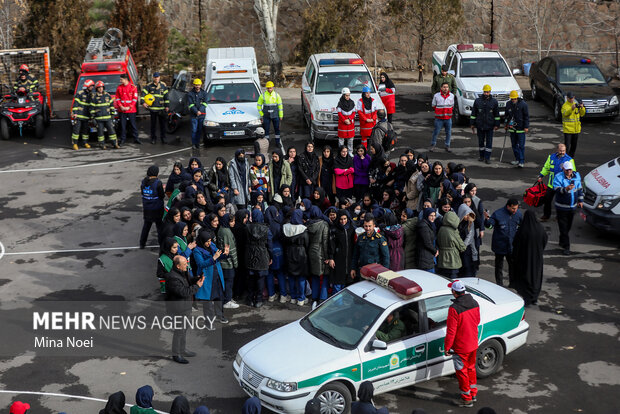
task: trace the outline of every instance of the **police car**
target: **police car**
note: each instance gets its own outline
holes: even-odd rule
[[[358,54],[350,53],[323,53],[310,56],[304,73],[302,77],[302,89],[301,96],[303,117],[306,124],[310,129],[310,139],[338,139],[338,114],[336,109],[343,88],[349,88],[352,100],[356,103],[361,97],[362,89],[366,86],[371,89],[371,96],[375,101],[378,109],[385,109],[380,97],[377,92],[377,88],[367,67],[362,58]],[[356,122],[355,131],[356,137],[360,137],[359,122]]]
[[[584,206],[583,210],[587,222],[601,230],[611,232],[616,234],[620,234],[620,156],[598,167],[593,170],[584,177],[583,185],[584,191]]]
[[[406,270],[396,273],[376,264],[362,267],[361,274],[366,280],[356,283],[334,295],[303,318],[266,334],[248,343],[239,350],[233,364],[234,376],[246,393],[259,398],[263,406],[279,413],[303,413],[306,401],[317,397],[321,402],[321,412],[336,414],[349,412],[352,399],[363,381],[372,381],[376,395],[437,377],[449,375],[455,372],[451,356],[445,356],[443,347],[448,313],[453,297],[447,286],[450,280],[422,270]],[[490,282],[475,278],[463,278],[467,291],[479,302],[481,316],[477,362],[478,377],[485,377],[499,370],[505,355],[526,344],[529,326],[524,319],[524,302],[519,296]],[[406,329],[402,336],[387,343],[377,339],[376,333],[390,314],[402,321]]]

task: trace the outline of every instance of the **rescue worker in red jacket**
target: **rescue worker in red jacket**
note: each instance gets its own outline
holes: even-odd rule
[[[120,119],[120,145],[125,144],[127,129],[127,121],[131,126],[134,143],[141,144],[141,142],[138,137],[138,131],[136,122],[136,118],[138,97],[138,91],[136,86],[130,82],[127,74],[121,74],[120,79],[121,83],[116,89],[114,105],[117,110],[118,110]]]
[[[362,96],[357,104],[357,111],[360,124],[360,132],[362,143],[366,149],[367,147],[367,139],[371,136],[372,130],[376,123],[377,117],[377,110],[378,108],[375,101],[371,96],[371,88],[365,85],[362,90]]]
[[[337,106],[338,118],[338,134],[339,148],[345,145],[345,140],[349,150],[349,154],[353,154],[353,144],[355,133],[355,122],[356,106],[350,95],[350,89],[345,87],[341,92],[342,94]]]
[[[381,99],[383,103],[386,108],[388,122],[391,124],[393,120],[393,115],[395,112],[395,95],[396,91],[395,86],[393,82],[388,76],[385,72],[381,72],[380,75],[379,92]]]
[[[453,361],[462,398],[456,404],[462,407],[472,407],[476,400],[477,390],[476,367],[476,358],[478,346],[478,326],[480,322],[480,313],[478,304],[471,295],[466,293],[465,284],[459,280],[455,280],[447,285],[455,298],[449,309],[447,321],[447,330],[444,345],[445,355],[453,355]]]

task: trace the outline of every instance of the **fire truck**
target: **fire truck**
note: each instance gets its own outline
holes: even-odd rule
[[[81,66],[81,73],[76,84],[74,95],[84,87],[84,83],[88,78],[95,82],[99,81],[103,81],[105,85],[105,89],[114,99],[117,86],[120,84],[120,74],[127,74],[131,83],[137,86],[140,91],[138,72],[130,51],[127,46],[121,46],[122,38],[122,32],[116,28],[109,28],[102,38],[91,38],[86,49],[86,54],[83,62]],[[96,125],[91,125],[91,134],[96,131]],[[118,121],[118,117],[116,114],[114,122],[116,127]]]

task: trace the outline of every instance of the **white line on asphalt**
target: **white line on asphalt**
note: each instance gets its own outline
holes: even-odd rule
[[[4,246],[0,241],[0,259],[2,259],[2,258],[5,254],[5,250]]]
[[[22,391],[4,390],[0,390],[0,393],[11,394],[17,394],[36,395],[58,397],[62,397],[67,398],[87,400],[101,402],[107,402],[107,400],[98,398],[83,396],[67,394],[57,393],[41,392],[33,391]],[[163,414],[168,414],[163,411],[155,410],[157,412]],[[131,407],[132,405],[126,402],[125,406]]]
[[[7,173],[30,172],[37,172],[46,171],[61,170],[81,168],[92,167],[97,166],[114,164],[135,161],[152,158],[164,156],[189,150],[193,147],[188,147],[181,149],[172,151],[159,154],[155,154],[146,156],[119,160],[85,164],[76,165],[72,166],[56,167],[52,167],[29,169],[1,170],[0,169],[0,174]]]
[[[50,254],[59,253],[73,253],[78,252],[101,251],[128,250],[140,249],[140,246],[118,247],[107,247],[93,248],[73,249],[51,250],[38,251],[18,252],[6,252],[5,254],[4,246],[0,243],[1,250],[0,254],[0,258],[5,255],[7,256],[18,255]],[[155,245],[150,245],[145,248],[158,248],[161,246]]]

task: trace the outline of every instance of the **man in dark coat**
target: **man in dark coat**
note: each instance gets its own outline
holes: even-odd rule
[[[513,199],[509,199],[504,207],[495,211],[491,216],[485,211],[485,226],[488,228],[493,228],[492,243],[491,248],[495,255],[495,274],[496,282],[499,286],[503,286],[503,262],[505,258],[508,263],[509,275],[509,287],[512,287],[514,274],[513,271],[513,265],[512,246],[514,237],[521,222],[522,216],[518,209],[519,205],[517,200]]]
[[[375,219],[371,214],[367,214],[363,226],[365,232],[357,238],[352,261],[351,277],[355,278],[360,268],[368,264],[378,263],[389,269],[390,261],[389,250],[387,241],[385,237],[375,231]]]
[[[193,296],[199,289],[203,285],[204,277],[191,280],[188,271],[188,263],[186,258],[182,256],[175,256],[173,260],[173,267],[171,271],[165,274],[166,286],[166,309],[168,314],[172,316],[189,316],[191,312]],[[172,345],[173,360],[178,363],[185,364],[189,362],[183,357],[187,356],[189,357],[197,355],[186,349],[186,328],[174,329]]]
[[[491,86],[487,84],[483,86],[483,94],[475,100],[470,117],[471,128],[473,133],[477,133],[479,144],[479,161],[483,161],[490,165],[490,158],[492,150],[493,133],[499,128],[500,122],[499,108],[498,101],[491,96]]]
[[[351,414],[388,414],[388,409],[385,407],[379,409],[375,408],[374,404],[372,400],[374,393],[374,387],[371,381],[364,381],[360,386],[358,393],[358,397],[359,401],[353,402],[351,408]]]
[[[156,225],[158,240],[158,244],[162,244],[163,239],[162,226],[162,218],[164,214],[164,200],[165,194],[162,182],[158,179],[159,169],[155,164],[148,168],[146,176],[142,181],[140,188],[143,206],[143,217],[144,221],[139,243],[141,249],[145,248],[149,232],[153,223]]]
[[[320,171],[319,159],[314,152],[314,145],[311,141],[306,144],[306,149],[303,153],[299,155],[297,161],[298,165],[299,181],[299,194],[301,198],[310,198],[318,182],[318,178]]]
[[[264,221],[264,216],[260,209],[256,208],[252,211],[252,222],[246,225],[247,238],[246,251],[246,265],[249,272],[249,294],[248,301],[250,305],[259,308],[262,306],[263,298],[263,291],[265,287],[265,279],[272,261],[273,252],[272,249],[272,235],[267,224]]]
[[[524,300],[525,306],[532,304],[537,304],[537,300],[541,290],[543,274],[543,253],[548,240],[547,234],[544,228],[537,220],[535,214],[532,210],[527,210],[524,215],[521,225],[517,231],[513,241],[514,279],[515,288],[519,294]]]

